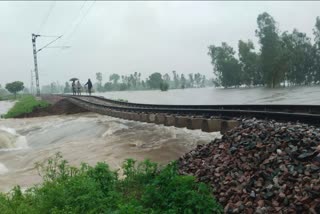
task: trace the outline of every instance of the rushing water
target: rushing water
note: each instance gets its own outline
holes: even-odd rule
[[[13,101],[0,101],[0,115],[7,113],[7,111],[16,103]]]
[[[51,156],[60,151],[64,157],[72,164],[78,165],[82,162],[93,164],[99,161],[105,161],[114,169],[118,169],[126,158],[133,158],[139,160],[147,158],[160,163],[166,163],[179,157],[199,144],[207,143],[221,135],[217,133],[204,133],[198,130],[193,131],[179,128],[123,120],[93,113],[86,113],[66,116],[54,116],[24,119],[0,119],[0,191],[7,191],[15,185],[19,185],[24,188],[42,181],[34,167],[35,162],[43,163]],[[166,92],[154,91],[110,92],[96,95],[117,99],[127,99],[131,102],[163,104],[245,104],[254,103],[305,104],[320,104],[319,95],[320,87],[296,87],[292,88],[270,89],[259,88],[249,89],[216,89],[212,88],[172,90]],[[5,113],[14,103],[0,101],[0,114]]]
[[[99,161],[105,161],[114,169],[118,169],[126,158],[133,158],[138,160],[142,160],[146,158],[164,164],[176,159],[199,144],[207,143],[221,135],[217,133],[204,133],[199,130],[190,130],[132,121],[128,121],[91,113],[64,116],[51,116],[38,118],[20,119],[0,119],[0,191],[7,191],[14,186],[18,184],[24,188],[41,181],[34,166],[35,162],[43,163],[51,156],[60,151],[65,159],[74,165],[78,165],[82,162],[86,162],[90,164],[94,164]]]
[[[320,105],[319,93],[320,95],[320,89],[319,85],[314,87],[291,87],[275,89],[259,88],[248,88],[226,89],[209,88],[187,89],[170,90],[162,93],[160,90],[150,91],[126,91],[116,92],[96,93],[95,95],[103,96],[107,98],[118,99],[126,99],[131,102],[154,104],[184,104],[188,105],[196,104],[194,105],[219,104],[316,104]]]

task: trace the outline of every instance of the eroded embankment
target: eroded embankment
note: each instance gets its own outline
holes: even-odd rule
[[[297,123],[279,123],[272,121],[262,121],[253,119],[251,120],[244,120],[241,125],[228,132],[220,139],[216,139],[209,144],[204,145],[200,145],[195,149],[181,157],[178,162],[181,174],[191,174],[196,176],[198,180],[211,184],[215,191],[214,194],[219,201],[225,208],[225,213],[320,213],[320,128]]]
[[[80,107],[72,103],[66,99],[62,97],[58,96],[47,95],[41,96],[41,99],[51,104],[47,107],[43,108],[35,108],[32,112],[28,113],[25,113],[18,116],[16,116],[16,118],[20,118],[37,117],[54,115],[71,114],[75,114],[79,113],[88,112],[87,110]]]

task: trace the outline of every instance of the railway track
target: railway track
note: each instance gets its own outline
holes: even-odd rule
[[[280,121],[301,122],[316,125],[320,124],[320,105],[264,105],[266,104],[258,105],[165,105],[145,104],[133,103],[117,101],[96,96],[64,96],[90,105],[97,106],[101,108],[114,109],[112,110],[120,111],[142,113],[162,113],[179,115],[184,116],[198,116],[203,118],[218,117],[226,119],[248,117],[254,117],[260,119],[272,119]]]

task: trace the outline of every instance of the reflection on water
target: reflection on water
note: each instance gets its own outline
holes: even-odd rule
[[[78,165],[82,162],[86,162],[90,164],[94,164],[98,161],[106,161],[112,168],[117,169],[125,159],[130,158],[141,160],[147,158],[163,164],[176,159],[199,144],[207,143],[215,138],[221,136],[217,133],[204,133],[199,130],[194,131],[159,125],[128,121],[92,113],[87,113],[68,116],[53,116],[37,118],[23,119],[0,119],[0,191],[7,191],[13,186],[18,184],[25,187],[41,181],[34,167],[35,162],[44,163],[49,156],[53,156],[56,152],[61,151],[64,158],[72,164]]]
[[[320,104],[320,99],[318,99],[320,89],[319,85],[314,87],[293,87],[273,89],[261,88],[220,89],[214,88],[184,89],[170,90],[166,92],[161,92],[160,90],[150,91],[126,91],[116,92],[96,93],[95,95],[103,96],[107,98],[117,99],[119,98],[126,99],[131,102],[154,104],[181,104],[192,105],[229,104]]]

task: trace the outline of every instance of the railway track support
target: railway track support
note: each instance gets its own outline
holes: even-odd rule
[[[166,115],[165,118],[165,124],[163,125],[168,126],[174,126],[175,124],[175,116],[173,115]]]
[[[222,120],[220,119],[213,119],[209,118],[211,119],[204,119],[203,121],[201,130],[205,132],[216,132],[221,131],[221,124]]]
[[[198,129],[202,129],[202,124],[204,119],[202,118],[191,117],[193,118],[189,118],[187,124],[187,129],[193,130]]]
[[[177,116],[175,119],[175,125],[173,126],[180,128],[187,127],[188,123],[188,121],[189,117],[183,116]]]

